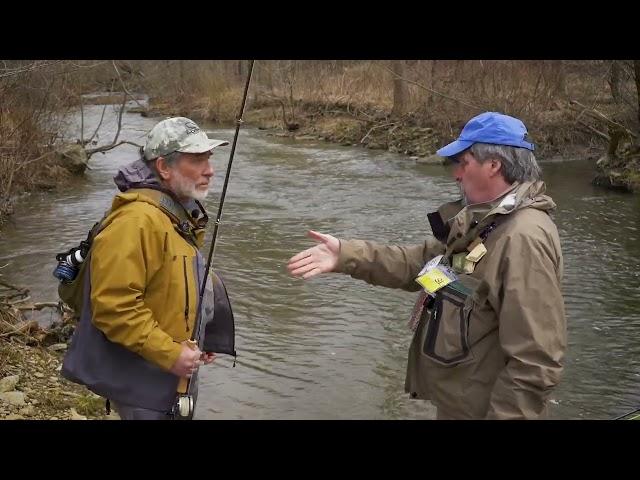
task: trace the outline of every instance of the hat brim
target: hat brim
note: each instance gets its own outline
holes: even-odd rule
[[[470,147],[477,142],[461,140],[457,140],[453,142],[440,149],[436,152],[438,156],[445,157],[452,157],[460,153]]]
[[[194,143],[186,147],[176,150],[181,153],[204,153],[212,150],[217,147],[222,146],[229,145],[229,142],[227,141],[208,139],[209,140]]]

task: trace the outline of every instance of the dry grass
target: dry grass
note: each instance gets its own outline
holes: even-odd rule
[[[529,127],[533,137],[541,143],[589,142],[594,134],[576,121],[577,114],[567,109],[569,100],[576,100],[624,119],[635,127],[634,120],[637,115],[637,99],[632,77],[628,75],[621,77],[622,102],[612,103],[609,83],[611,61],[461,61],[403,61],[403,73],[407,94],[405,110],[409,114],[407,120],[417,126],[434,127],[445,137],[453,137],[471,116],[490,109],[522,118]],[[377,121],[389,116],[393,106],[393,78],[390,61],[301,61],[256,61],[248,109],[268,107],[278,110],[277,115],[287,122],[301,122],[309,115],[351,115],[364,120]],[[173,109],[198,118],[223,122],[230,122],[236,114],[246,73],[246,62],[234,61],[215,62],[167,61],[160,73],[158,63],[141,65],[148,89],[162,102],[172,105]]]

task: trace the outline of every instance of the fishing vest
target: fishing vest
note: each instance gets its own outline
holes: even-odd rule
[[[466,361],[469,357],[470,346],[466,334],[474,294],[480,283],[478,279],[471,276],[477,263],[488,253],[483,244],[489,235],[509,215],[486,215],[491,209],[469,213],[472,217],[467,219],[471,229],[468,233],[457,232],[453,235],[446,219],[453,218],[461,212],[464,206],[459,202],[454,202],[443,206],[437,211],[427,215],[434,237],[446,246],[445,253],[427,263],[416,279],[423,287],[417,298],[408,323],[409,328],[415,333],[420,321],[426,322],[426,328],[422,329],[419,341],[421,353],[434,362],[443,366],[453,366]],[[459,335],[450,335],[451,325],[459,325]]]

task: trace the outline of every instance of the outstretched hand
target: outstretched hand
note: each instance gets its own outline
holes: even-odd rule
[[[319,274],[333,271],[337,266],[340,248],[340,242],[336,237],[311,230],[307,232],[307,236],[318,242],[318,244],[299,253],[291,258],[288,262],[287,269],[292,276],[301,277],[306,280]]]

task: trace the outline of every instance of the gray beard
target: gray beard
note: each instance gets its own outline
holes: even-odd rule
[[[183,176],[177,171],[174,171],[175,177],[170,187],[173,192],[179,197],[184,197],[200,201],[204,201],[210,189],[200,190],[196,189],[195,183],[189,179]]]

